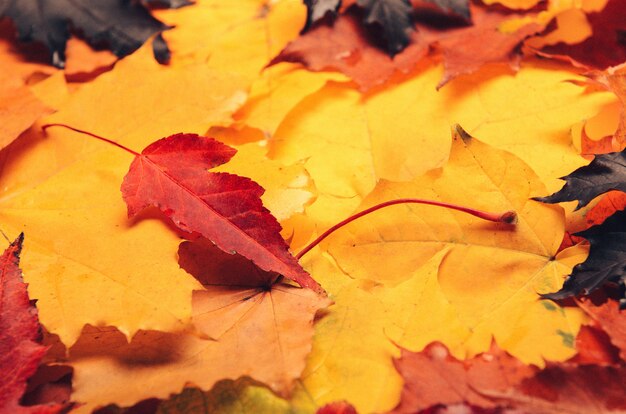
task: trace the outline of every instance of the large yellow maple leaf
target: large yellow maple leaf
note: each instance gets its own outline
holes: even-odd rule
[[[559,287],[572,265],[585,258],[585,251],[575,248],[556,255],[564,230],[563,210],[528,200],[532,195],[545,193],[545,188],[534,172],[516,156],[484,144],[459,130],[454,135],[450,158],[444,167],[406,183],[381,182],[365,200],[361,208],[394,198],[419,197],[497,211],[516,210],[519,218],[517,225],[485,223],[458,212],[442,211],[431,206],[394,207],[397,211],[381,211],[355,222],[329,238],[326,248],[333,259],[312,258],[307,268],[319,279],[336,303],[317,327],[313,351],[303,377],[303,386],[318,404],[346,398],[365,413],[391,409],[397,402],[400,380],[390,360],[398,351],[391,341],[409,349],[421,349],[432,341],[442,341],[459,357],[471,356],[489,349],[493,337],[499,346],[525,362],[541,366],[545,360],[564,360],[575,353],[573,341],[584,318],[579,310],[557,307],[537,296]]]

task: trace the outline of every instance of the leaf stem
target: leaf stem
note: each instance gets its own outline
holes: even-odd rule
[[[383,208],[399,204],[423,204],[437,206],[460,211],[488,221],[510,224],[515,224],[517,221],[517,215],[515,211],[507,211],[500,214],[487,212],[457,205],[448,203],[429,200],[410,198],[402,198],[388,201],[375,205],[364,210],[349,217],[329,228],[317,238],[295,255],[298,260],[312,249],[331,234],[340,228],[357,219]]]
[[[48,128],[53,127],[63,127],[70,130],[90,136],[108,143],[124,150],[136,156],[141,155],[135,151],[107,138],[102,137],[90,132],[73,127],[65,124],[57,123],[53,123],[51,124],[46,124],[42,126],[42,130],[45,132]]]

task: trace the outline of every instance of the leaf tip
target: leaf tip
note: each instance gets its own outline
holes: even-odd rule
[[[466,131],[458,124],[454,124],[452,127],[452,132],[453,138],[460,137],[463,141],[464,143],[468,143],[472,140],[472,136]]]

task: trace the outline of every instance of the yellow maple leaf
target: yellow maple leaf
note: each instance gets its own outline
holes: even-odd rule
[[[392,198],[421,197],[498,211],[515,209],[520,220],[516,226],[478,222],[475,218],[426,206],[397,207],[401,212],[379,212],[355,222],[329,238],[327,248],[332,257],[331,261],[316,257],[305,263],[308,270],[319,279],[336,303],[317,327],[313,351],[303,377],[305,390],[319,404],[346,398],[364,413],[390,410],[397,402],[401,382],[390,360],[398,352],[390,340],[406,348],[417,350],[436,340],[445,343],[457,357],[468,357],[489,349],[493,337],[503,349],[525,362],[543,366],[544,359],[563,360],[575,354],[573,340],[584,318],[578,309],[558,308],[550,302],[539,300],[538,294],[557,289],[573,264],[584,259],[585,251],[574,248],[555,255],[563,234],[564,216],[562,210],[528,200],[530,196],[544,193],[545,189],[531,169],[514,155],[488,146],[459,132],[454,136],[450,159],[444,167],[408,183],[381,182],[365,200],[362,208]]]

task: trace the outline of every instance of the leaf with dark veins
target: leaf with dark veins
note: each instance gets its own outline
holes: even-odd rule
[[[134,217],[142,210],[150,206],[158,207],[178,227],[185,232],[198,233],[215,243],[222,251],[233,254],[237,253],[251,260],[263,270],[277,273],[301,285],[319,292],[324,291],[300,265],[289,251],[286,243],[280,235],[281,227],[279,223],[263,205],[260,197],[264,191],[262,187],[248,178],[226,173],[213,173],[206,170],[227,162],[235,155],[236,150],[213,139],[191,134],[177,134],[157,141],[145,148],[133,161],[122,185],[123,197],[127,205],[129,217]]]

